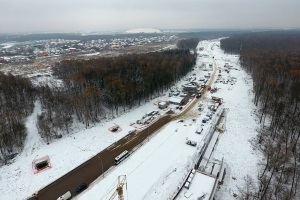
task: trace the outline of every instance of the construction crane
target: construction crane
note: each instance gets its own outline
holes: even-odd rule
[[[120,200],[124,200],[123,190],[123,186],[126,185],[126,191],[127,189],[127,182],[126,175],[122,175],[118,177],[118,183],[117,188],[110,198],[109,199],[109,200],[113,200],[116,196],[118,193],[118,199]]]

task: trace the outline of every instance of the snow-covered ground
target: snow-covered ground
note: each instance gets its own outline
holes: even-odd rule
[[[173,196],[189,171],[193,166],[205,134],[210,127],[210,123],[203,124],[203,134],[195,134],[197,128],[202,127],[201,122],[208,110],[207,106],[212,103],[209,101],[211,94],[207,93],[207,98],[203,100],[204,110],[200,113],[196,106],[184,116],[184,122],[173,121],[166,125],[140,147],[133,152],[127,159],[117,166],[112,168],[88,187],[77,199],[108,199],[116,188],[118,175],[126,175],[128,186],[124,191],[125,199],[137,200],[144,199],[168,199]],[[33,115],[27,119],[28,136],[23,153],[16,157],[13,163],[0,168],[0,199],[24,199],[48,184],[52,182],[107,147],[114,142],[127,135],[129,131],[135,128],[143,128],[136,124],[131,125],[151,111],[158,110],[157,102],[168,98],[167,93],[166,96],[160,97],[138,108],[88,129],[79,128],[73,129],[72,134],[61,139],[53,141],[47,146],[37,133],[35,122],[36,116],[40,111],[40,106],[37,102]],[[236,199],[231,195],[238,192],[238,188],[243,186],[243,177],[248,174],[255,178],[258,169],[257,165],[260,155],[253,151],[249,140],[256,135],[255,129],[258,125],[252,114],[255,108],[251,102],[252,97],[251,88],[251,80],[238,64],[238,57],[234,55],[225,55],[219,48],[219,40],[200,42],[198,46],[205,48],[199,52],[202,56],[198,58],[195,68],[187,77],[195,77],[199,79],[212,72],[209,68],[204,72],[202,64],[210,65],[215,57],[218,66],[222,71],[222,77],[231,80],[237,80],[227,84],[215,83],[213,87],[220,88],[213,96],[223,97],[224,107],[229,108],[226,123],[226,130],[222,135],[214,155],[218,159],[224,158],[227,165],[227,173],[224,184],[217,193],[216,199]],[[37,174],[33,173],[31,163],[34,159],[46,156],[50,156],[51,168]],[[116,124],[123,130],[112,134],[108,129]],[[228,75],[223,68],[226,62],[238,70],[231,69]],[[190,146],[185,143],[187,138],[197,142],[197,147]],[[183,80],[177,85],[178,89],[185,80]],[[160,111],[161,116],[165,111]]]
[[[15,43],[1,43],[0,46],[0,48],[7,49],[15,45]]]
[[[101,197],[100,199],[107,199],[116,188],[118,175],[127,175],[128,190],[124,192],[129,199],[168,199],[171,194],[173,194],[177,187],[179,182],[184,178],[185,172],[192,167],[192,157],[196,148],[185,144],[186,137],[192,138],[197,141],[202,139],[203,135],[195,134],[196,126],[197,123],[189,121],[181,123],[182,122],[173,121],[161,130],[159,134],[152,138],[126,160],[113,169],[110,174],[106,175],[105,179],[97,181],[90,190],[82,195],[79,199],[95,199],[96,196]]]
[[[254,113],[256,109],[252,101],[253,97],[252,88],[252,78],[242,70],[240,66],[236,55],[224,55],[218,48],[214,48],[214,54],[221,69],[227,63],[232,66],[232,70],[230,70],[229,79],[234,76],[237,81],[233,81],[233,85],[230,83],[225,84],[221,83],[214,83],[215,87],[222,88],[214,95],[224,98],[224,106],[229,109],[229,110],[226,120],[226,132],[220,137],[218,146],[214,154],[215,158],[221,159],[223,156],[227,166],[227,171],[228,175],[226,176],[224,185],[216,195],[216,200],[227,199],[233,199],[233,193],[239,194],[239,188],[245,187],[245,179],[247,174],[255,180],[257,176],[259,168],[258,163],[262,155],[258,152],[254,151],[250,141],[257,133],[256,131],[259,126],[259,123],[255,117]]]

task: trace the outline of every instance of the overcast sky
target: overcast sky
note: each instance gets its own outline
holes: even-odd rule
[[[0,0],[0,33],[27,32],[76,32],[99,31],[112,31],[139,28],[180,29],[241,28],[300,28],[300,0],[151,0],[147,1],[139,0]]]

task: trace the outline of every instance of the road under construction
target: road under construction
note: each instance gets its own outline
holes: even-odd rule
[[[147,127],[142,130],[131,133],[126,136],[103,150],[93,157],[80,165],[50,184],[38,191],[39,196],[39,200],[51,200],[56,199],[67,191],[71,192],[72,196],[76,196],[76,187],[79,185],[77,184],[83,182],[88,185],[90,184],[102,175],[113,166],[115,165],[114,160],[115,157],[125,150],[131,151],[137,146],[158,130],[173,120],[177,120],[186,116],[197,103],[201,101],[205,97],[205,93],[208,91],[207,88],[212,86],[216,72],[218,68],[216,63],[213,58],[214,66],[215,66],[212,75],[207,83],[207,87],[202,90],[202,94],[200,98],[195,98],[178,114],[167,114],[163,115],[156,121],[151,124]],[[36,198],[30,197],[27,199],[33,200]]]

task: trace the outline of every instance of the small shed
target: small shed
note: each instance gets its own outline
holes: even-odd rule
[[[159,101],[158,106],[160,109],[164,109],[168,107],[168,106],[167,102],[163,101],[165,102],[160,102]]]

